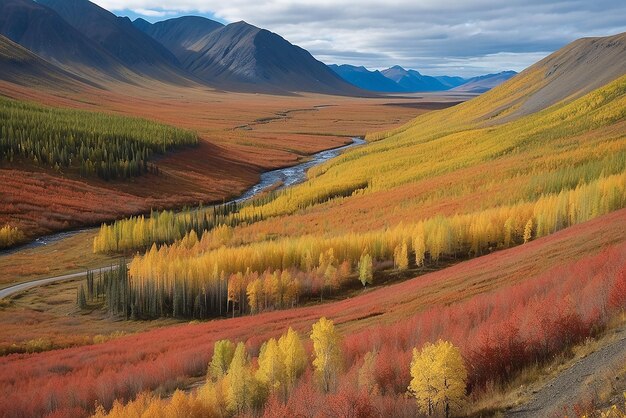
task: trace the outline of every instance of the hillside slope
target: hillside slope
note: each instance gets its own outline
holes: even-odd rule
[[[42,4],[57,12],[63,19],[114,57],[126,67],[142,75],[176,83],[184,82],[185,72],[180,68],[179,63],[175,56],[162,45],[135,27],[129,19],[119,17],[87,0],[38,0],[38,3]]]
[[[20,411],[27,415],[45,414],[53,410],[68,411],[74,407],[91,411],[96,397],[107,406],[116,397],[133,395],[141,391],[154,389],[168,381],[174,381],[182,376],[205,375],[211,347],[216,341],[225,338],[245,342],[256,349],[263,340],[280,335],[289,325],[304,335],[321,315],[335,321],[351,352],[367,351],[373,342],[393,356],[385,360],[394,367],[408,367],[398,364],[410,358],[399,352],[424,339],[442,332],[449,338],[452,328],[426,329],[419,333],[414,332],[420,313],[429,312],[432,318],[440,318],[447,306],[452,312],[458,302],[479,294],[486,298],[500,287],[507,291],[525,283],[531,286],[554,267],[555,260],[563,267],[558,273],[579,267],[578,261],[606,246],[619,245],[623,248],[626,228],[626,212],[622,210],[520,247],[459,264],[453,268],[421,276],[403,283],[374,290],[342,301],[284,311],[269,312],[255,316],[179,325],[118,338],[100,344],[41,353],[10,356],[0,366],[0,384],[9,389],[6,396],[0,399],[0,412]],[[476,328],[457,329],[456,339],[476,333]],[[50,397],[60,400],[53,408],[44,401]],[[41,395],[34,400],[23,394],[35,391]],[[455,318],[472,318],[457,309]],[[20,371],[21,379],[14,379],[16,369]],[[68,369],[65,373],[54,373],[59,368]],[[72,389],[72,397],[63,396]]]
[[[61,66],[65,69],[76,73],[101,76],[106,75],[116,78],[122,77],[121,63],[97,44],[70,25],[54,11],[42,5],[29,0],[5,0],[0,3],[0,34],[17,43],[45,59]]]
[[[473,93],[483,93],[503,83],[516,75],[517,73],[513,71],[505,71],[495,74],[490,74],[471,78],[467,80],[462,84],[452,89],[455,91]]]
[[[33,86],[62,87],[66,89],[70,89],[77,88],[80,83],[88,83],[88,81],[64,70],[44,60],[30,51],[0,34],[0,79],[6,81],[20,85]]]

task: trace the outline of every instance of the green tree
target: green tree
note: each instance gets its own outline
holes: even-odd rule
[[[236,347],[234,343],[229,340],[220,340],[215,342],[214,346],[214,350],[211,362],[209,363],[208,372],[209,376],[216,380],[219,379],[225,375],[232,361]]]

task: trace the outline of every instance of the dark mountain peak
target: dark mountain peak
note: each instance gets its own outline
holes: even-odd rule
[[[120,66],[119,62],[101,47],[63,19],[57,12],[43,5],[30,0],[2,0],[0,4],[0,33],[15,42],[44,58],[69,70],[81,73],[117,74],[115,69]]]
[[[398,71],[407,72],[402,66],[398,65],[395,65],[391,67],[387,70],[391,70]]]
[[[359,90],[344,81],[324,64],[318,61],[305,50],[290,43],[279,35],[267,30],[259,28],[244,21],[232,23],[210,33],[191,46],[182,60],[183,66],[198,77],[226,88],[260,91],[310,91],[340,94],[363,94]]]
[[[225,27],[221,23],[199,16],[184,16],[182,17],[174,18],[152,24],[142,19],[136,19],[133,23],[137,28],[157,41],[164,46],[182,62],[190,50],[200,50],[204,45],[200,41],[214,31]]]
[[[38,0],[38,2],[56,11],[60,16],[86,36],[96,42],[103,48],[118,59],[126,66],[132,69],[141,71],[158,78],[167,79],[177,72],[178,60],[166,48],[132,24],[129,18],[121,18],[87,0]]]
[[[153,24],[149,22],[142,18],[137,18],[132,22],[135,27],[136,27],[144,32],[146,32],[149,28],[153,26]]]

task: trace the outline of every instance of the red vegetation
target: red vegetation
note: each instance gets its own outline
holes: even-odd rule
[[[495,253],[399,284],[378,289],[336,303],[191,325],[177,326],[116,339],[102,344],[28,355],[13,355],[0,358],[0,386],[6,390],[0,401],[0,416],[18,417],[39,416],[55,411],[75,416],[76,406],[91,412],[97,398],[108,408],[115,398],[127,399],[144,389],[172,388],[181,377],[204,374],[214,341],[225,338],[257,344],[260,340],[279,335],[290,325],[303,333],[320,315],[332,318],[345,336],[344,351],[348,367],[357,362],[364,353],[373,349],[380,350],[374,375],[382,393],[378,410],[385,404],[384,393],[404,393],[408,384],[409,352],[412,347],[441,338],[450,340],[461,348],[467,360],[472,386],[477,389],[488,380],[506,379],[528,362],[542,361],[597,331],[620,308],[609,302],[609,295],[620,294],[626,262],[626,210],[622,210],[516,248]],[[340,412],[352,400],[360,406],[359,394],[341,394],[325,399],[324,405]],[[302,386],[295,392],[286,407],[299,402],[315,402]]]

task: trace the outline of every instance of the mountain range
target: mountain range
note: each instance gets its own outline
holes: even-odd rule
[[[407,70],[397,65],[382,71],[371,71],[362,66],[342,65],[332,65],[328,66],[348,82],[362,89],[379,92],[390,93],[397,93],[426,92],[452,90],[464,92],[483,93],[516,75],[516,71],[506,71],[495,74],[490,74],[466,79],[461,77],[453,76],[428,76],[411,69]]]
[[[174,84],[200,84],[223,90],[284,94],[297,91],[356,96],[368,96],[375,92],[398,93],[420,91],[439,91],[466,86],[463,91],[483,92],[513,75],[509,72],[467,80],[457,77],[431,77],[397,66],[381,71],[370,71],[363,67],[325,65],[304,49],[292,44],[277,34],[242,21],[225,25],[202,17],[188,16],[152,23],[142,19],[131,20],[126,17],[119,17],[87,0],[0,0],[0,34],[4,56],[0,61],[0,80],[14,77],[16,62],[6,58],[12,49],[18,57],[29,55],[29,59],[37,69],[39,83],[47,83],[54,77],[55,83],[85,81],[92,84],[114,81],[141,83],[151,79]]]

